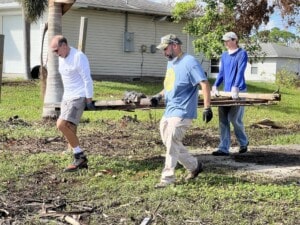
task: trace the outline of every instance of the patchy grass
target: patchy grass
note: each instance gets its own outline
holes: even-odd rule
[[[49,212],[65,215],[72,215],[84,224],[98,225],[117,224],[140,224],[145,217],[152,217],[152,224],[166,224],[170,225],[193,224],[284,224],[289,225],[300,224],[299,200],[300,196],[299,185],[299,176],[281,180],[275,180],[259,175],[237,173],[235,168],[211,164],[207,165],[204,172],[194,181],[187,183],[182,180],[186,174],[185,169],[178,165],[176,172],[178,184],[161,190],[154,189],[154,185],[158,182],[164,162],[162,155],[165,150],[158,133],[158,122],[164,110],[154,110],[129,112],[119,111],[85,112],[78,131],[83,148],[88,151],[89,161],[89,169],[73,173],[62,173],[63,168],[71,161],[71,154],[62,152],[66,149],[66,144],[60,134],[55,128],[55,122],[44,123],[41,119],[42,102],[39,96],[39,82],[5,81],[2,90],[2,99],[0,106],[0,223],[7,224],[17,223],[22,224],[62,224],[62,217],[55,216]],[[276,144],[300,144],[300,109],[298,97],[300,90],[282,89],[282,100],[278,105],[247,107],[245,121],[247,133],[253,146]],[[156,93],[163,87],[159,84],[136,82],[129,83],[109,82],[95,82],[96,99],[121,99],[125,90],[133,90],[150,95]],[[217,111],[214,107],[214,120],[207,125],[198,119],[183,142],[191,148],[215,148],[218,143],[218,128]],[[258,83],[249,83],[249,92],[270,93],[277,89],[273,84]],[[266,118],[272,120],[282,127],[281,129],[259,129],[251,127],[252,124]],[[138,117],[138,122],[127,120],[135,115]],[[239,162],[247,163],[247,157],[242,157]],[[258,160],[264,162],[260,154]],[[233,138],[233,145],[238,145]],[[263,156],[268,158],[268,152]],[[267,163],[273,163],[270,158]],[[275,152],[271,157],[276,157]]]

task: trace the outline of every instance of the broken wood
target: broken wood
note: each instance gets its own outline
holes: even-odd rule
[[[211,102],[211,107],[226,106],[243,106],[266,105],[271,105],[276,103],[281,100],[281,95],[278,93],[267,94],[255,93],[239,93],[240,98],[235,100],[231,98],[231,92],[220,92],[220,97],[212,97]],[[155,107],[151,107],[151,102],[149,96],[144,98],[137,98],[133,101],[128,102],[123,100],[99,100],[93,101],[95,106],[95,111],[104,110],[119,110],[132,111],[136,109],[159,109],[165,107],[164,100],[160,101],[159,105]],[[58,112],[60,109],[60,103],[51,103],[44,106],[44,107],[48,107],[55,108]],[[198,102],[198,107],[203,107],[203,99],[201,99],[201,91],[199,91],[200,96]]]
[[[280,101],[281,99],[281,94],[277,92],[271,93],[272,94],[266,93],[256,93],[240,92],[239,95],[240,98],[253,99],[259,99],[273,101]],[[213,99],[223,97],[227,97],[231,98],[231,92],[229,92],[219,91],[219,95],[218,97],[214,97],[212,92],[211,95]],[[200,89],[199,94],[200,95],[202,95],[202,91]]]

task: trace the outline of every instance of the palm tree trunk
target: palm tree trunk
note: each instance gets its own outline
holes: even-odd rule
[[[31,75],[31,56],[30,52],[31,46],[30,39],[30,35],[31,29],[30,31],[31,26],[30,22],[28,22],[25,16],[24,7],[22,10],[23,15],[24,27],[24,52],[25,60],[24,58],[25,64],[25,79],[29,80],[32,78]]]
[[[42,118],[57,118],[60,112],[55,111],[55,107],[50,104],[61,102],[63,93],[63,87],[61,77],[58,71],[58,57],[48,50],[48,64],[47,68],[48,72],[46,89],[44,101],[43,113]],[[55,3],[54,0],[49,0],[48,5],[49,9],[48,20],[48,44],[50,44],[52,37],[58,34],[61,34],[62,30],[62,7],[61,3]]]

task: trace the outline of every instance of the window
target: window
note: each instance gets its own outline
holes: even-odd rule
[[[251,66],[251,74],[257,75],[258,73],[258,67],[256,63],[252,63]]]
[[[219,73],[219,59],[211,59],[211,73]]]

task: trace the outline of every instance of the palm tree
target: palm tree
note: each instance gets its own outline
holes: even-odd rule
[[[18,0],[22,7],[22,11],[24,23],[24,42],[25,62],[25,72],[26,70],[25,77],[27,79],[32,79],[31,75],[30,70],[31,72],[30,57],[30,47],[31,49],[30,40],[30,23],[35,22],[41,17],[47,6],[48,1],[46,0],[42,0],[38,1],[34,0]]]
[[[41,116],[44,118],[55,118],[58,116],[58,112],[55,109],[54,103],[61,102],[62,98],[63,91],[63,87],[60,75],[58,69],[58,58],[50,51],[48,51],[48,55],[47,72],[48,70],[46,88],[44,99],[43,115]],[[58,34],[62,34],[62,16],[67,10],[71,8],[75,0],[49,0],[48,3],[48,45],[50,44],[52,37]]]
[[[61,34],[62,26],[62,15],[71,8],[71,7],[76,0],[17,0],[21,3],[26,27],[24,34],[26,58],[25,57],[26,63],[27,78],[30,79],[31,78],[30,71],[30,23],[38,20],[43,14],[48,4],[48,39],[50,43],[52,37],[57,34]],[[63,90],[62,82],[58,70],[58,60],[56,56],[52,52],[48,52],[47,77],[46,88],[44,100],[43,114],[42,117],[45,118],[54,118],[58,116],[54,106],[51,105],[53,104],[61,101]],[[41,63],[41,67],[43,66]]]

